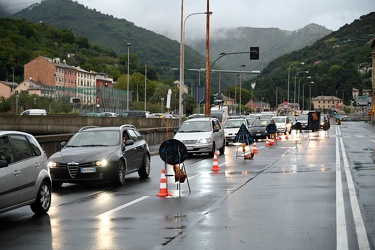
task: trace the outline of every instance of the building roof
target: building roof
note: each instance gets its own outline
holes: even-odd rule
[[[18,85],[17,83],[13,82],[4,81],[0,81],[0,83],[1,83],[10,87],[16,88]]]
[[[337,101],[341,101],[342,99],[335,96],[318,96],[313,98],[312,97],[312,101],[317,100],[326,100]]]

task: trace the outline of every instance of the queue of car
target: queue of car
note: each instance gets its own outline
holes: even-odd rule
[[[61,150],[51,155],[48,160],[45,153],[33,135],[16,131],[0,131],[0,214],[23,206],[30,205],[32,211],[37,214],[47,213],[51,204],[51,196],[52,188],[60,188],[63,183],[82,183],[104,181],[109,181],[118,186],[124,185],[126,175],[135,172],[142,178],[147,178],[150,174],[150,152],[148,144],[140,132],[132,124],[127,124],[117,127],[104,127],[88,126],[83,128],[71,137],[69,141],[63,142]],[[259,116],[243,116],[230,117],[223,125],[216,117],[192,117],[184,121],[175,133],[174,139],[181,141],[187,148],[188,155],[199,154],[208,154],[211,158],[217,149],[224,155],[226,145],[232,142],[243,124],[247,127],[252,138],[256,140],[267,138],[266,126],[274,119],[280,132],[290,133],[291,127],[295,122],[300,122],[303,129],[308,129],[308,115],[302,114],[298,116],[275,116],[266,118]],[[320,128],[325,130],[329,129],[329,117],[321,113],[320,120]],[[127,112],[128,117],[132,116]]]

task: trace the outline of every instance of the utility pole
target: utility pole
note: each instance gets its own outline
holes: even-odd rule
[[[210,45],[209,41],[210,37],[209,35],[210,31],[210,15],[209,0],[207,0],[207,5],[206,24],[206,96],[205,111],[205,115],[208,116],[210,115],[210,99],[211,101],[210,94]]]

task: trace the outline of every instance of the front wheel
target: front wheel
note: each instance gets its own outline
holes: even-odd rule
[[[211,152],[209,152],[209,157],[213,157],[216,149],[216,147],[215,143],[213,143]]]
[[[140,178],[148,178],[150,174],[150,156],[147,154],[144,155],[143,163],[141,167],[138,171],[138,174]]]
[[[227,143],[225,139],[223,145],[219,150],[219,152],[222,156],[225,152],[225,145],[227,145]]]
[[[114,174],[114,177],[112,181],[116,186],[123,186],[125,183],[125,174],[126,170],[124,161],[120,159],[117,166],[116,170]]]
[[[51,203],[51,186],[49,182],[45,181],[43,181],[40,186],[38,192],[35,202],[30,205],[31,210],[36,214],[40,215],[43,214],[47,213],[48,209],[49,210]]]

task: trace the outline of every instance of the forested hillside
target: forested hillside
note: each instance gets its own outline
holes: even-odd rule
[[[256,81],[256,87],[254,91],[254,99],[259,101],[262,97],[267,99],[273,106],[282,102],[287,97],[288,75],[288,70],[290,67],[290,86],[289,103],[293,102],[294,87],[295,81],[300,91],[300,95],[302,95],[303,84],[313,81],[312,88],[312,96],[325,95],[332,95],[343,99],[348,106],[352,97],[352,88],[365,89],[371,89],[371,52],[370,43],[375,37],[375,12],[372,12],[367,15],[361,17],[350,24],[344,26],[337,31],[330,34],[317,41],[312,45],[286,55],[280,57],[270,63],[257,78],[251,81],[247,81],[244,85],[246,98],[241,99],[251,100],[251,83]],[[309,84],[305,86],[305,99],[309,94]],[[233,86],[225,93],[234,92]],[[309,74],[301,73],[301,71],[309,71]],[[302,66],[300,62],[306,63]],[[312,78],[305,78],[308,76]]]

